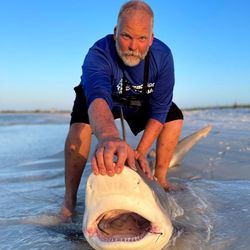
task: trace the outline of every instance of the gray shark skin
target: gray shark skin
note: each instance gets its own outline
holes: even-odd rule
[[[209,125],[192,134],[184,138],[178,143],[175,153],[172,158],[170,164],[170,168],[181,164],[181,162],[184,157],[193,146],[203,138],[207,136],[212,129],[212,127],[213,126]]]
[[[175,202],[167,192],[154,180],[149,180],[137,165],[137,171],[125,166],[121,174],[112,177],[99,175],[95,176],[92,172],[89,176],[86,185],[85,210],[83,220],[83,232],[86,239],[91,246],[95,249],[109,250],[130,249],[150,249],[159,250],[167,245],[173,232],[173,228],[171,220],[175,216],[181,215],[183,211]],[[171,166],[178,165],[186,154],[198,141],[209,133],[212,127],[208,126],[181,140],[177,147],[176,152],[171,162]]]
[[[190,150],[193,146],[203,138],[207,136],[212,129],[212,125],[209,125],[187,136],[181,140],[179,142],[177,146],[174,154],[169,165],[169,168],[175,167],[182,164],[181,163],[182,161],[185,156]],[[156,159],[156,153],[155,149],[152,149],[148,154],[147,156],[150,167],[153,172],[154,172],[155,163]]]

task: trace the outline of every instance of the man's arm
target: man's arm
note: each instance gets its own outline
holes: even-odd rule
[[[116,173],[121,173],[124,166],[126,159],[128,164],[131,168],[135,168],[135,163],[134,152],[132,148],[123,140],[119,136],[119,132],[115,125],[114,119],[109,107],[105,100],[101,98],[96,98],[90,105],[88,111],[91,127],[98,140],[95,152],[92,158],[92,169],[95,174],[99,174],[113,176]],[[117,157],[117,163],[113,164],[115,154]]]
[[[136,158],[141,157],[141,158],[145,158],[148,152],[148,151],[157,137],[158,137],[164,125],[157,120],[151,118],[148,122],[145,129],[141,139],[137,147],[136,151],[138,152],[136,156]]]

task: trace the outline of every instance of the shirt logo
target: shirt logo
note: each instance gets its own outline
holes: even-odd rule
[[[143,89],[143,84],[138,85],[134,85],[129,82],[125,77],[125,79],[122,77],[117,86],[117,90],[118,94],[122,94],[123,92],[123,84],[125,83],[126,86],[125,91],[126,92],[131,91],[136,94],[141,94]],[[146,95],[152,93],[155,85],[155,83],[147,83]]]

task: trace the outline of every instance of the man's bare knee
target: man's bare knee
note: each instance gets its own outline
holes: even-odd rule
[[[178,130],[182,129],[183,124],[183,120],[181,119],[177,119],[179,120],[174,120],[166,123],[164,124],[164,128],[171,128],[173,130]]]

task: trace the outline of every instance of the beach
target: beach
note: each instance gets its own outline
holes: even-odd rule
[[[214,108],[200,110],[184,111],[184,125],[182,137],[190,134],[210,124],[213,128],[209,135],[198,143],[186,156],[181,165],[169,170],[170,181],[183,184],[188,188],[184,191],[169,194],[183,210],[184,214],[176,217],[173,223],[177,231],[176,235],[166,249],[187,249],[223,249],[228,250],[249,249],[250,241],[250,207],[250,108],[223,109]],[[84,207],[84,196],[86,180],[90,172],[90,163],[87,164],[80,186],[76,215],[71,223],[59,224],[57,214],[62,204],[64,193],[64,164],[63,151],[65,139],[68,131],[70,115],[66,113],[27,113],[19,114],[0,114],[0,249],[91,249],[84,237],[81,230]],[[134,137],[127,127],[127,140],[135,148],[140,136]],[[97,140],[93,136],[91,154]],[[117,126],[120,127],[120,121],[117,119]]]

